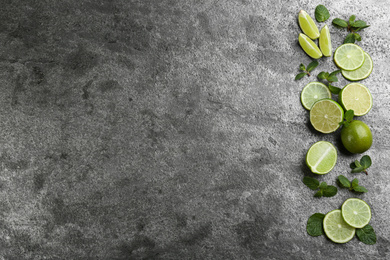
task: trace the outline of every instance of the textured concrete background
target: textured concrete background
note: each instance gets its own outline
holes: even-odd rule
[[[387,1],[325,1],[175,0],[103,1],[87,0],[43,1],[2,0],[0,11],[0,170],[0,259],[389,259],[389,170],[390,129],[388,125],[390,114],[388,59],[390,55],[388,26],[390,9]],[[358,174],[361,184],[370,190],[367,194],[357,195],[341,189],[335,197],[317,199],[301,181],[304,175],[311,175],[304,163],[305,153],[312,143],[321,140],[331,141],[339,149],[339,159],[334,171],[317,179],[333,184],[339,174],[354,178],[349,172],[349,164],[361,156],[347,154],[340,145],[339,133],[325,135],[315,132],[308,121],[309,113],[300,105],[299,94],[304,85],[315,80],[315,76],[294,81],[300,63],[308,64],[311,60],[296,43],[300,30],[296,20],[299,10],[304,9],[314,17],[315,6],[321,3],[328,7],[332,18],[319,26],[329,24],[334,47],[339,46],[347,33],[331,26],[331,19],[338,17],[347,19],[352,13],[372,25],[361,33],[363,40],[358,44],[372,56],[375,68],[371,76],[363,82],[373,93],[374,107],[362,120],[371,127],[374,137],[373,147],[367,152],[374,161],[368,175]],[[368,246],[355,239],[344,245],[335,244],[323,237],[310,237],[305,231],[307,218],[316,211],[324,213],[337,208],[349,197],[361,197],[372,206],[373,216],[371,223],[378,235],[377,245]],[[323,58],[314,73],[336,70],[331,58]],[[341,87],[349,82],[343,79],[336,85]]]

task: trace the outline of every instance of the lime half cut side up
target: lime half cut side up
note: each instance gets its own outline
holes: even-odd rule
[[[359,68],[363,65],[365,59],[364,52],[361,47],[355,44],[349,43],[339,46],[335,51],[334,56],[334,60],[337,66],[343,70],[350,71],[355,70]]]
[[[339,102],[343,107],[346,111],[351,109],[354,110],[354,116],[362,116],[366,114],[371,110],[373,103],[372,96],[368,88],[363,85],[359,83],[351,83],[346,85],[339,94]]]
[[[320,141],[315,143],[311,146],[307,152],[306,157],[306,163],[307,165],[313,173],[322,175],[327,173],[331,171],[334,167],[337,161],[337,151],[333,144],[329,142],[325,141]]]
[[[327,25],[326,25],[320,30],[319,45],[320,49],[324,56],[329,57],[331,56],[332,52],[332,47],[330,35],[329,29]]]
[[[320,36],[318,28],[315,23],[313,19],[308,15],[308,13],[303,10],[299,11],[298,20],[300,27],[305,34],[309,37],[314,40],[318,38]]]
[[[300,45],[307,55],[314,59],[318,59],[322,57],[322,53],[318,47],[309,37],[304,34],[300,33],[299,36],[298,40]]]
[[[371,210],[368,204],[364,201],[360,199],[354,198],[350,198],[345,201],[341,207],[341,210],[342,216],[345,222],[349,225],[356,228],[362,228],[368,224],[370,222],[371,218]]]
[[[329,100],[331,97],[331,93],[328,87],[324,84],[320,82],[310,82],[310,83],[306,85],[303,89],[301,93],[301,102],[305,109],[310,110],[314,103],[322,99],[328,98]]]
[[[363,65],[359,68],[355,70],[351,71],[342,70],[341,72],[343,76],[347,79],[351,81],[357,81],[362,80],[366,78],[372,73],[373,67],[373,63],[372,59],[368,53],[364,52],[365,59]]]
[[[344,115],[344,111],[342,107],[338,103],[331,99],[323,99],[314,103],[310,111],[310,121],[313,127],[318,131],[324,133],[331,133],[335,131],[340,127],[339,123],[343,121]]]
[[[347,224],[342,217],[341,210],[337,209],[327,213],[324,218],[323,223],[324,232],[329,239],[336,243],[345,243],[349,241],[354,237],[356,230],[355,228]]]

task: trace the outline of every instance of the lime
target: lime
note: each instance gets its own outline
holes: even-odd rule
[[[339,102],[345,110],[350,110],[350,109],[354,110],[354,116],[360,116],[364,115],[368,113],[372,107],[373,102],[372,100],[372,96],[368,88],[363,85],[359,83],[351,83],[346,85],[339,94]]]
[[[324,218],[323,223],[324,232],[329,239],[336,243],[345,243],[349,241],[354,237],[355,233],[355,228],[347,224],[342,217],[342,215],[341,210],[337,209],[327,213]]]
[[[319,31],[316,25],[311,17],[303,10],[302,9],[299,13],[298,17],[298,21],[301,28],[304,33],[313,40],[318,38],[320,36]]]
[[[343,121],[344,115],[344,111],[340,105],[336,102],[330,99],[323,99],[314,103],[310,111],[310,121],[313,127],[318,131],[324,133],[330,133],[335,131],[340,127],[339,123]]]
[[[329,29],[327,25],[326,25],[320,30],[319,45],[320,49],[324,56],[330,57],[332,53],[332,48],[330,34]]]
[[[334,167],[337,161],[337,151],[333,144],[329,142],[325,141],[320,141],[315,143],[311,146],[307,152],[306,157],[306,163],[310,170],[314,173],[323,175],[331,171]]]
[[[324,84],[319,82],[310,82],[310,83],[306,85],[303,89],[301,93],[301,102],[304,107],[308,110],[310,110],[313,104],[317,101],[326,98],[330,99],[331,97],[331,92],[330,92],[328,87]]]
[[[342,70],[341,72],[343,76],[347,79],[351,81],[357,81],[362,80],[368,77],[371,73],[373,69],[373,63],[372,59],[368,53],[364,52],[365,59],[363,65],[359,68],[355,70],[351,71]]]
[[[322,53],[316,44],[308,37],[304,34],[300,33],[299,36],[299,42],[303,50],[311,57],[315,59],[318,59],[322,57]]]
[[[349,152],[354,153],[362,153],[366,151],[371,147],[373,139],[372,134],[370,129],[364,122],[357,120],[353,120],[348,126],[344,126],[341,131],[341,140],[344,146]]]
[[[363,65],[365,57],[362,48],[355,44],[349,43],[339,46],[335,51],[334,56],[334,60],[337,66],[344,70],[350,71],[355,70],[359,68]]]
[[[349,198],[342,204],[341,209],[341,213],[342,217],[346,223],[352,227],[357,228],[362,228],[367,225],[370,221],[371,217],[371,210],[368,204],[364,201],[360,199],[354,198]]]

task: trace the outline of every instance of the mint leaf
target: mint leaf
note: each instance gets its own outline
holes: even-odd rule
[[[355,40],[360,41],[361,41],[361,36],[357,33],[353,33],[354,37]]]
[[[335,26],[344,28],[348,27],[348,23],[345,21],[341,19],[337,18],[336,18],[332,20],[332,24],[336,25]]]
[[[356,234],[359,240],[364,243],[370,245],[371,245],[375,244],[377,239],[376,236],[375,232],[371,225],[367,224],[366,226],[360,229],[356,229]]]
[[[329,75],[329,73],[323,71],[321,72],[316,76],[320,79],[327,79],[327,78]]]
[[[353,33],[349,33],[346,37],[344,41],[344,45],[346,43],[355,43],[355,38]]]
[[[299,70],[305,71],[306,69],[304,65],[304,64],[301,63],[299,67]]]
[[[350,109],[349,111],[348,109],[344,115],[344,117],[347,122],[351,122],[353,119],[354,115],[354,111]],[[357,164],[356,166],[358,166]]]
[[[349,188],[351,187],[351,183],[350,182],[345,176],[341,175],[339,175],[338,178],[339,183],[341,187],[345,188]]]
[[[359,166],[356,166],[355,162],[353,162],[350,164],[350,168],[353,169],[357,168]]]
[[[352,181],[351,185],[352,189],[354,189],[359,186],[358,183],[359,185],[359,180],[356,178],[355,177]]]
[[[350,16],[349,21],[349,23],[352,27],[354,23],[354,21],[356,17],[357,16],[354,15]]]
[[[321,182],[321,184],[319,186],[320,190],[323,190],[328,186],[326,182]]]
[[[306,176],[303,179],[303,183],[308,187],[313,190],[314,190],[318,189],[319,185],[319,181],[316,179]]]
[[[323,196],[323,192],[324,191],[320,190],[318,192],[314,194],[314,197],[322,197]]]
[[[298,80],[304,77],[306,74],[307,73],[304,72],[297,74],[295,78],[295,80]]]
[[[320,213],[316,213],[312,215],[311,215],[308,220],[306,229],[309,235],[314,236],[319,236],[324,234],[323,227],[323,220],[325,216],[325,214]]]
[[[359,28],[367,26],[366,22],[359,20],[355,22],[354,23],[354,24],[350,26],[354,27],[358,27]]]
[[[366,187],[361,186],[356,186],[358,187],[353,188],[354,191],[364,193],[369,191],[365,188]]]
[[[358,27],[358,28],[354,30],[356,32],[366,28],[370,26],[371,25],[365,25],[367,26]]]
[[[323,191],[323,196],[328,197],[332,197],[336,195],[337,193],[337,188],[335,186],[331,185],[327,186]]]
[[[361,166],[365,168],[363,169],[366,169],[370,167],[372,163],[371,159],[368,155],[364,155],[361,159],[360,162]]]
[[[328,75],[330,76],[326,79],[330,82],[337,82],[338,80],[337,76],[335,75]]]
[[[331,93],[336,94],[340,94],[338,93],[342,90],[340,88],[333,86],[329,84],[329,86],[328,87],[331,92]]]
[[[315,60],[313,61],[308,65],[307,70],[309,73],[311,71],[318,66],[319,62],[318,64],[318,61]]]
[[[323,22],[327,20],[330,16],[329,12],[325,6],[323,5],[318,5],[315,10],[315,17],[318,22]]]
[[[361,166],[359,167],[354,168],[351,172],[354,173],[359,173],[364,171],[364,167]]]

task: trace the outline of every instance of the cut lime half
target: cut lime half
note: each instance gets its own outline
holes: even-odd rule
[[[298,17],[298,21],[301,28],[304,33],[313,40],[318,38],[320,36],[318,28],[315,23],[313,19],[303,10],[302,9],[299,13]]]
[[[371,218],[371,210],[368,204],[364,201],[360,199],[354,198],[349,198],[342,204],[341,209],[342,217],[346,223],[352,227],[357,228],[362,228],[365,226],[370,222]]]
[[[337,209],[327,213],[324,218],[323,223],[324,232],[329,239],[336,243],[345,243],[351,240],[354,236],[356,231],[354,227],[352,227],[346,223],[342,217],[341,210]]]
[[[334,167],[337,161],[337,151],[333,144],[329,142],[325,141],[320,141],[315,143],[311,146],[307,152],[306,157],[306,163],[307,165],[313,173],[322,175],[327,173],[331,171]]]
[[[340,127],[339,123],[343,121],[344,115],[344,111],[342,107],[338,103],[331,99],[323,99],[314,103],[310,111],[310,121],[313,127],[318,131],[324,133],[331,133],[335,131]]]
[[[322,57],[322,53],[318,47],[309,37],[304,34],[300,33],[299,36],[298,40],[300,45],[305,52],[311,57],[315,59],[318,59]]]
[[[349,43],[339,46],[335,51],[334,56],[334,60],[337,66],[343,70],[351,71],[360,68],[363,64],[365,59],[364,52],[361,47],[355,44]]]
[[[319,45],[320,49],[324,56],[329,57],[331,56],[332,52],[332,47],[330,34],[329,29],[327,25],[326,25],[320,30]]]
[[[310,83],[306,85],[303,89],[301,93],[301,102],[305,109],[310,110],[314,103],[322,99],[328,98],[329,100],[331,97],[331,92],[330,92],[328,87],[324,84],[319,82],[310,82]]]
[[[357,81],[362,80],[366,78],[372,73],[373,67],[373,63],[372,59],[368,53],[364,52],[365,59],[363,65],[359,68],[355,70],[351,71],[342,70],[341,72],[343,76],[347,79],[351,81]]]
[[[339,102],[343,107],[346,111],[352,109],[355,116],[361,116],[367,114],[371,110],[373,103],[372,96],[368,88],[363,85],[359,83],[351,83],[346,85],[339,94]]]

